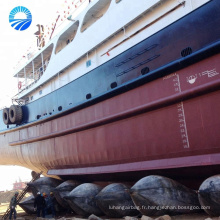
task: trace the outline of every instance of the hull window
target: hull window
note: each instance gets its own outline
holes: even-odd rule
[[[147,67],[146,67],[141,70],[141,74],[144,75],[148,73],[149,73],[150,69]]]
[[[86,95],[86,99],[90,99],[92,96],[90,93]]]
[[[73,25],[68,28],[59,38],[57,43],[55,52],[56,54],[60,52],[62,50],[69,44],[73,41],[76,35],[79,25],[79,21],[76,21]]]
[[[83,23],[81,27],[81,32],[83,32],[84,31],[98,20],[105,14],[109,7],[111,2],[111,0],[99,0],[94,6],[89,9],[84,18]]]

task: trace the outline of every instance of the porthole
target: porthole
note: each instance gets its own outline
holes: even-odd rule
[[[110,83],[112,84],[110,85],[112,89],[117,87],[117,82],[112,82],[114,83]]]
[[[90,99],[92,97],[91,93],[90,93],[86,95],[86,99]]]
[[[149,67],[146,67],[141,70],[141,74],[144,75],[148,73],[149,73],[150,70]]]

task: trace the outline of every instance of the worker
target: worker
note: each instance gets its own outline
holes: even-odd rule
[[[47,195],[44,191],[43,196],[46,202]]]
[[[16,219],[16,213],[17,215],[16,211],[17,199],[19,193],[17,192],[16,191],[14,195],[11,199],[10,204],[10,212],[9,219],[11,220],[12,219],[12,215],[14,212],[14,219]]]
[[[45,215],[45,200],[43,196],[42,196],[40,192],[39,193],[38,191],[37,196],[34,201],[34,210],[37,211],[37,217],[41,217],[41,214],[44,219]]]
[[[54,218],[56,213],[55,212],[55,206],[56,200],[53,194],[53,192],[50,192],[50,196],[48,198],[47,196],[46,205],[46,214],[47,212],[47,215],[50,210],[53,218]]]

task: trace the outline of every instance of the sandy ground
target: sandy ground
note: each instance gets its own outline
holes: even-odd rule
[[[2,203],[0,206],[0,216],[2,216],[6,211],[9,206],[9,203]],[[19,206],[17,206],[16,211],[17,209],[17,213],[18,213],[21,214],[19,213],[24,213],[23,209]]]
[[[173,219],[171,220],[204,220],[209,218],[213,220],[220,220],[220,218],[218,217],[210,217],[209,215],[205,214],[192,214],[190,215],[186,215],[174,216],[170,217]]]

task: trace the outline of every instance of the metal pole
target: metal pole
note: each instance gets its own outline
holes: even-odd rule
[[[17,82],[18,84],[16,85],[19,85],[19,79],[18,72],[17,75]],[[18,87],[18,94],[19,92],[19,86]]]
[[[43,72],[44,74],[44,65],[43,60],[44,62],[43,57],[43,51],[41,54],[42,64]]]
[[[25,82],[25,89],[27,85],[26,70],[24,66],[24,70]]]
[[[34,79],[34,61],[32,59],[32,63],[33,75],[33,81]]]

